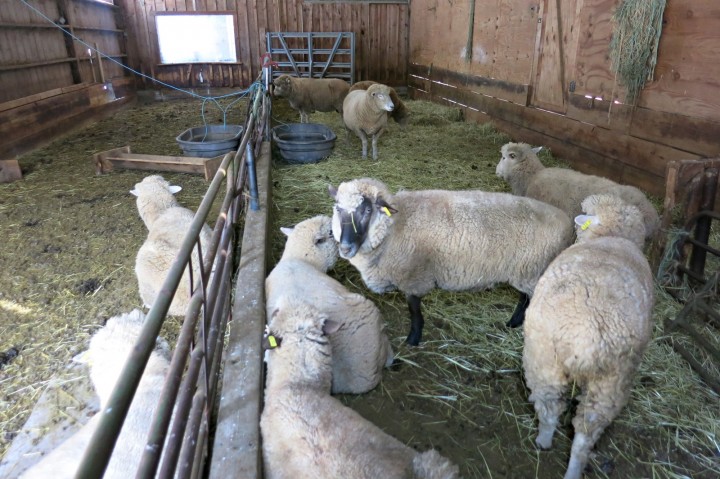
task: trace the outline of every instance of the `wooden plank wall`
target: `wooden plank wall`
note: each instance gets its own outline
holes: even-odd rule
[[[45,18],[19,1],[4,3],[0,11],[0,103],[56,89],[100,80],[97,60],[91,62],[87,47],[65,35],[64,29],[91,46],[97,45],[100,50],[121,63],[126,57],[122,24],[118,24],[118,7],[110,4],[84,0],[28,0],[28,4],[41,13]],[[124,73],[122,67],[105,58],[103,65],[106,79],[121,77]],[[63,17],[63,23],[54,24]]]
[[[655,195],[664,196],[666,164],[673,160],[713,157],[720,153],[720,37],[712,32],[720,31],[720,7],[715,0],[674,0],[667,5],[654,80],[645,87],[635,108],[624,104],[625,91],[614,79],[607,51],[612,31],[611,19],[619,0],[471,0],[451,7],[440,0],[413,0],[410,22],[409,90],[413,96],[462,105],[469,119],[493,122],[517,140],[546,145],[581,171],[607,176],[622,182],[636,185]],[[468,41],[468,28],[458,24],[467,21],[471,1],[476,2],[471,63],[464,60],[464,48]]]
[[[146,0],[141,2],[132,0],[116,0],[124,12],[128,33],[134,44],[128,46],[131,66],[145,74],[172,85],[183,88],[204,86],[221,87],[247,87],[261,72],[261,56],[265,51],[265,33],[269,31],[292,32],[327,32],[350,31],[356,34],[356,80],[373,80],[396,86],[406,86],[409,30],[409,5],[405,3],[369,3],[365,2],[323,3],[306,2],[302,0]],[[160,65],[156,39],[155,12],[226,12],[234,14],[236,19],[237,49],[238,62],[234,64],[204,64]],[[199,82],[200,68],[209,84]],[[153,86],[151,82],[145,81],[145,87]]]

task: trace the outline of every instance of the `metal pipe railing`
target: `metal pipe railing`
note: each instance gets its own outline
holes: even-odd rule
[[[154,477],[162,452],[160,446],[166,443],[167,430],[174,408],[177,421],[183,422],[190,419],[193,427],[187,430],[196,441],[199,421],[192,412],[198,408],[202,411],[207,409],[208,397],[213,398],[216,382],[210,373],[219,364],[218,345],[222,349],[222,338],[218,338],[219,331],[224,331],[228,315],[224,312],[227,294],[217,292],[221,285],[228,286],[231,264],[227,268],[229,243],[234,236],[232,229],[240,209],[238,205],[239,195],[248,169],[242,162],[244,152],[253,135],[256,121],[258,102],[264,100],[263,89],[258,87],[255,91],[253,114],[249,115],[241,143],[235,155],[229,154],[225,156],[198,209],[176,257],[152,307],[148,313],[135,347],[126,362],[105,408],[100,413],[102,417],[83,456],[76,477],[82,479],[95,479],[103,476],[134,395],[152,351],[173,297],[194,250],[198,247],[201,275],[195,282],[197,286],[190,303],[171,364],[171,371],[168,375],[148,438],[148,445],[145,449],[137,474],[141,478]],[[184,414],[185,419],[179,419],[180,409],[175,407],[175,402],[197,324],[198,314],[204,302],[203,328],[209,326],[207,344],[203,341],[196,345],[197,354],[211,365],[198,369],[198,374],[187,381],[188,390],[201,390],[202,401],[195,395],[190,415]],[[222,183],[227,178],[226,197],[223,203],[223,213],[217,224],[204,258],[198,246],[199,236]],[[209,287],[210,266],[217,259],[218,266]],[[215,297],[221,297],[220,310],[215,312]],[[192,447],[192,454],[188,453],[188,458],[203,457]],[[208,323],[208,318],[218,318],[219,324]],[[199,376],[203,379],[199,389],[196,384]],[[228,223],[225,213],[229,211],[231,219]],[[190,470],[200,470],[191,464]],[[223,252],[216,259],[218,249]],[[171,437],[168,444],[176,439]],[[205,355],[212,352],[212,357]]]

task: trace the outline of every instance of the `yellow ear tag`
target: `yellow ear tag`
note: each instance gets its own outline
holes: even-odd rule
[[[581,226],[581,230],[583,230],[583,231],[589,228],[591,224],[591,220],[589,219],[588,218]]]
[[[381,210],[382,211],[389,217],[391,217],[392,216],[390,211],[388,207],[384,206],[386,207],[382,207]]]
[[[267,337],[270,347],[273,349],[279,346],[278,345],[278,344],[275,337],[272,335],[270,335]]]

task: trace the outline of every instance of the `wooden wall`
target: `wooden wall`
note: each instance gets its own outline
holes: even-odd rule
[[[19,1],[3,2],[0,12],[0,182],[12,181],[20,178],[20,170],[16,157],[48,142],[72,128],[76,128],[113,111],[132,100],[134,89],[121,65],[126,59],[123,19],[117,6],[92,0],[27,0],[27,5]],[[102,69],[95,52],[88,54],[89,45],[111,58],[102,58]]]
[[[356,80],[374,80],[396,86],[406,86],[410,9],[407,3],[330,2],[326,3],[292,0],[115,0],[125,13],[129,38],[134,40],[130,50],[130,65],[141,72],[178,87],[200,87],[199,76],[200,68],[208,82],[201,85],[216,87],[247,87],[261,72],[261,56],[266,50],[265,32],[354,32],[356,36]],[[227,12],[236,15],[237,52],[238,62],[234,64],[200,64],[160,65],[156,36],[155,12],[172,12]],[[145,81],[145,86],[153,86],[151,82]]]
[[[462,105],[470,119],[492,122],[518,140],[545,145],[583,171],[606,176],[641,187],[653,194],[663,196],[666,164],[671,160],[716,157],[720,152],[720,37],[712,32],[720,31],[720,8],[714,0],[672,0],[667,5],[654,80],[645,87],[635,108],[624,104],[624,89],[616,82],[610,66],[608,47],[612,33],[611,18],[619,0],[473,0],[451,7],[442,0],[413,0],[410,27],[409,87],[413,96]],[[473,29],[470,35],[471,4],[476,1]],[[466,60],[467,45],[473,45],[470,60]]]

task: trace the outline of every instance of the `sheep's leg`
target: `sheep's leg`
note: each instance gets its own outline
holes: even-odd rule
[[[300,110],[300,113],[301,123],[309,123],[309,117],[308,113],[302,110]]]
[[[530,398],[534,405],[539,420],[538,434],[535,440],[537,446],[542,449],[551,449],[553,437],[558,424],[560,414],[565,410],[565,403],[562,399],[562,393],[565,387],[558,385],[550,386],[544,385],[533,389]]]
[[[368,145],[367,136],[364,131],[360,130],[358,130],[358,136],[360,137],[362,144],[362,158],[365,159],[367,158],[367,153]]]
[[[421,298],[413,295],[408,295],[407,300],[410,314],[411,324],[410,331],[406,341],[410,345],[416,346],[420,343],[422,336],[422,332],[424,324],[424,319],[421,310]]]
[[[377,144],[379,138],[383,132],[382,130],[371,136],[373,137],[372,138],[372,144],[373,156],[373,160],[377,160],[378,158]]]
[[[575,433],[572,445],[569,464],[564,479],[580,479],[587,464],[590,452],[606,428],[619,413],[627,402],[630,391],[630,379],[634,375],[623,370],[613,371],[613,376],[590,382],[587,386],[586,391],[580,398],[573,424]]]
[[[524,322],[525,316],[525,312],[530,302],[530,296],[523,292],[520,292],[519,301],[515,309],[511,318],[506,324],[507,327],[515,328],[521,326]]]

